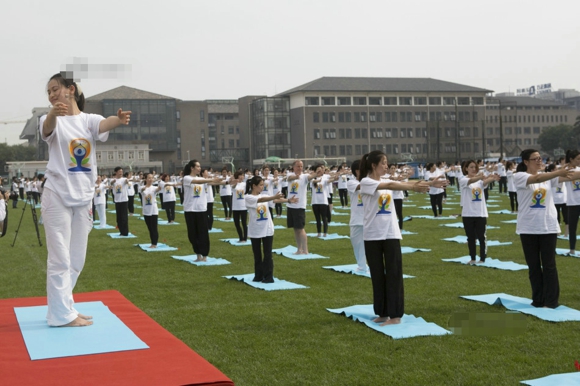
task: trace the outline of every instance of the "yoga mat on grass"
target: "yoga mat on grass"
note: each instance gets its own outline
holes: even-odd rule
[[[347,226],[350,224],[346,223],[336,222],[333,221],[328,223],[328,226]],[[308,223],[312,224],[316,224],[316,221],[311,221]]]
[[[516,213],[512,213],[511,211],[504,209],[502,210],[494,211],[490,211],[487,213],[494,214],[511,214],[516,215]]]
[[[529,380],[525,380],[520,382],[520,383],[531,386],[552,386],[556,385],[575,386],[580,386],[580,372],[572,372],[570,373],[553,374],[545,377]]]
[[[355,264],[352,264],[348,265],[328,266],[324,266],[321,268],[333,270],[337,272],[352,274],[369,278],[371,277],[368,269],[364,272],[357,269],[359,265]],[[414,278],[414,276],[407,275],[403,274],[403,278]]]
[[[210,233],[223,233],[225,232],[221,229],[217,228],[212,228],[212,229],[207,232]]]
[[[556,248],[556,253],[557,255],[573,257],[578,258],[580,258],[579,252],[577,250],[574,255],[573,255],[569,253],[570,251],[569,249],[561,248]]]
[[[100,224],[100,220],[93,220],[93,224],[95,225],[96,224]]]
[[[464,226],[462,222],[458,222],[456,223],[452,223],[440,224],[440,226],[443,226],[453,228],[464,228]],[[498,229],[501,227],[487,225],[486,228],[487,229]]]
[[[517,219],[512,219],[514,220],[500,221],[503,223],[513,224],[517,224]]]
[[[164,221],[166,222],[168,221],[158,217],[158,224]],[[139,220],[145,220],[145,217],[141,216],[140,215]]]
[[[228,243],[234,246],[251,246],[251,241],[249,240],[244,241],[246,242],[239,242],[239,239],[235,238],[231,238],[227,239],[220,239],[220,241],[223,241]]]
[[[445,241],[455,242],[463,244],[467,244],[467,236],[461,235],[450,238],[447,238],[441,239]],[[486,243],[487,246],[495,246],[510,245],[513,243],[511,242],[502,242],[495,240],[487,240]],[[476,245],[479,245],[479,241],[476,241]]]
[[[401,230],[401,234],[404,235],[415,235],[418,233],[414,232],[411,232],[407,230]]]
[[[326,240],[345,239],[349,239],[349,236],[339,235],[335,233],[331,234],[327,234],[326,236],[321,236],[319,237],[317,233],[308,233],[307,236],[310,237],[317,238],[322,240]]]
[[[462,298],[469,300],[477,301],[486,303],[490,305],[502,305],[506,308],[513,311],[517,311],[525,314],[532,315],[544,320],[553,322],[576,321],[580,321],[580,311],[561,305],[555,309],[545,308],[538,308],[531,305],[532,300],[526,298],[518,297],[503,293],[496,293],[494,294],[468,296],[459,296]]]
[[[274,229],[286,229],[286,227],[281,225],[276,225],[275,224]]]
[[[293,254],[297,251],[297,248],[289,245],[285,247],[278,249],[273,249],[272,252],[294,260],[320,259],[328,259],[329,257],[322,256],[317,254],[310,253],[307,255],[302,254],[298,255]]]
[[[138,237],[130,233],[126,236],[121,236],[120,233],[108,233],[107,235],[111,237],[111,238],[118,239],[134,238]]]
[[[226,222],[230,223],[229,222],[233,223],[233,219],[231,218],[228,220],[227,220],[224,218],[214,218],[215,221]]]
[[[473,266],[490,268],[494,268],[504,270],[515,271],[524,270],[528,269],[528,266],[520,264],[510,261],[502,261],[498,259],[494,259],[489,257],[486,257],[485,263],[475,264]],[[463,264],[467,264],[471,260],[471,256],[464,256],[456,258],[448,259],[442,259],[442,261],[447,262],[454,262]]]
[[[15,307],[14,311],[27,349],[31,360],[67,357],[132,350],[148,349],[149,347],[140,339],[116,316],[101,302],[95,302],[75,303],[75,307],[81,314],[93,316],[94,325],[84,328],[57,328],[48,326],[46,322],[47,306]]]
[[[372,321],[377,317],[373,310],[373,305],[357,305],[343,308],[333,309],[326,309],[330,312],[344,315],[356,321],[363,323],[368,327],[383,334],[390,336],[394,339],[398,339],[423,336],[447,335],[452,333],[433,323],[426,322],[423,318],[405,314],[401,319],[401,324],[382,326]]]
[[[459,216],[455,215],[451,215],[445,216],[444,215],[436,217],[429,215],[414,215],[413,218],[427,219],[438,220],[452,220],[457,218]]]
[[[148,247],[152,244],[149,243],[145,244],[135,244],[135,246],[137,246],[143,250],[147,252],[160,252],[173,251],[178,250],[178,248],[172,247],[169,246],[163,243],[158,243],[156,248],[150,248]]]
[[[349,213],[342,213],[334,211],[330,214],[340,216],[349,216]]]
[[[207,257],[207,261],[203,262],[196,262],[195,260],[197,259],[197,255],[177,256],[172,255],[171,257],[175,259],[184,261],[188,262],[197,266],[223,265],[231,264],[230,262],[224,259],[220,258]]]
[[[247,274],[243,275],[239,275],[223,276],[224,278],[232,280],[236,280],[241,281],[255,288],[261,289],[266,291],[281,290],[299,289],[310,288],[305,286],[287,281],[274,278],[274,283],[268,283],[256,282],[252,281],[255,275],[253,274]]]
[[[74,295],[77,304],[87,302],[101,302],[133,332],[150,349],[111,352],[104,354],[87,355],[31,361],[26,348],[14,311],[14,307],[30,307],[46,305],[46,297],[7,299],[0,299],[0,341],[2,345],[0,352],[0,371],[3,385],[61,385],[67,380],[72,380],[76,383],[91,385],[121,385],[125,384],[146,385],[233,385],[233,382],[216,368],[174,336],[116,291],[102,291],[89,293],[78,293]],[[94,326],[75,328],[50,328],[79,334],[81,329],[90,329]],[[100,317],[93,321],[99,324]],[[44,313],[41,320],[46,323]]]
[[[417,252],[430,252],[431,250],[432,249],[417,248],[402,246],[401,249],[401,253],[404,254],[412,253]]]
[[[411,221],[413,217],[411,216],[406,216],[405,218],[404,216],[403,222],[410,221]]]
[[[98,230],[109,229],[117,229],[114,226],[105,224],[104,226],[98,225],[94,225],[93,228]]]
[[[174,221],[173,223],[170,223],[166,220],[158,220],[158,225],[166,225],[171,226],[176,225],[180,225],[179,223]]]

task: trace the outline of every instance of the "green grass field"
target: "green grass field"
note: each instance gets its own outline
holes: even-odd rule
[[[130,218],[130,229],[138,239],[112,240],[105,230],[93,230],[90,235],[86,266],[74,292],[116,289],[147,314],[240,385],[514,385],[522,380],[575,371],[574,360],[580,358],[578,350],[578,323],[550,323],[526,315],[524,333],[514,335],[422,337],[394,340],[347,318],[330,313],[325,309],[372,303],[371,279],[322,269],[326,265],[354,264],[355,260],[349,239],[326,241],[309,238],[309,250],[331,259],[296,261],[275,255],[275,277],[308,286],[304,289],[266,292],[221,276],[253,273],[252,247],[234,247],[218,239],[237,237],[233,224],[215,221],[214,227],[224,229],[224,234],[211,234],[211,256],[226,258],[231,265],[200,267],[170,258],[171,254],[186,255],[193,253],[187,238],[183,215],[177,214],[178,226],[159,226],[160,241],[180,248],[177,252],[145,253],[132,245],[149,241],[145,223],[136,217]],[[515,296],[532,297],[526,270],[514,272],[445,263],[441,259],[467,255],[467,245],[440,241],[445,237],[465,234],[462,229],[441,227],[442,221],[414,219],[403,227],[419,234],[404,236],[402,246],[430,248],[432,252],[403,255],[405,273],[416,277],[405,281],[405,311],[448,329],[450,317],[459,312],[505,313],[506,309],[462,299],[458,296],[504,292]],[[45,296],[46,249],[38,245],[30,213],[26,212],[15,247],[10,246],[24,206],[21,201],[17,210],[10,210],[10,230],[1,242],[0,298]],[[525,264],[515,224],[500,223],[516,216],[491,214],[487,224],[501,227],[488,231],[488,240],[512,241],[512,246],[489,247],[487,256]],[[578,283],[580,260],[569,257],[557,257],[561,290],[560,303],[580,310]],[[428,205],[428,195],[413,194],[404,208],[404,216],[432,213],[418,207]],[[294,244],[293,231],[276,229],[273,248]],[[500,200],[497,207],[488,210],[509,209],[507,196],[499,198],[496,187],[489,199]],[[444,215],[460,213],[459,205],[444,205]],[[335,227],[328,231],[348,235],[349,227]],[[332,220],[348,223],[349,216],[335,216]],[[224,217],[217,199],[214,214]],[[315,224],[307,224],[306,232],[316,232]],[[559,239],[557,247],[568,248],[568,242]],[[115,214],[108,214],[108,224],[115,224]],[[458,202],[460,196],[451,194],[449,201]],[[312,213],[307,212],[307,221],[314,219]],[[275,220],[276,224],[284,225],[286,220]]]

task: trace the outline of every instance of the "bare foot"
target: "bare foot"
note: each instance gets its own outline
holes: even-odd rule
[[[65,325],[58,327],[78,327],[89,326],[93,324],[93,322],[88,320],[86,320],[78,316],[76,319]]]
[[[388,317],[378,317],[374,319],[373,318],[373,322],[378,323],[382,323],[388,320]]]
[[[203,261],[203,259],[201,255],[197,255],[197,257],[195,261],[195,262],[199,262]]]
[[[486,262],[482,260],[480,260],[475,263],[477,264],[483,264]]]
[[[310,254],[309,253],[308,251],[303,251],[299,254],[306,255]]]
[[[390,318],[383,323],[380,325],[382,326],[398,324],[402,323],[401,322],[401,318]]]
[[[319,232],[316,237],[321,237],[321,234]]]
[[[476,263],[476,260],[471,260],[466,264],[471,265],[472,265]]]
[[[203,262],[207,262],[207,256],[204,256],[202,259]]]
[[[77,316],[80,318],[87,320],[90,320],[94,318],[91,316],[84,315],[79,313]]]
[[[298,250],[294,252],[293,255],[298,255],[303,254],[301,250]]]
[[[151,245],[147,248],[157,248],[157,245]]]

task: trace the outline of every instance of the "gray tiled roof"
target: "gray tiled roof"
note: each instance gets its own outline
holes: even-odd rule
[[[357,77],[323,77],[310,82],[286,91],[276,96],[286,96],[298,92],[403,92],[477,92],[488,93],[493,91],[485,89],[429,78],[379,78]]]
[[[125,100],[132,99],[168,99],[175,100],[176,98],[166,96],[145,91],[125,86],[122,86],[115,88],[93,96],[86,99],[89,101],[99,101],[109,99],[121,99]]]

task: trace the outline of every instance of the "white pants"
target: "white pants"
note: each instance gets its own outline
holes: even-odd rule
[[[96,204],[95,207],[96,211],[97,211],[100,222],[99,227],[104,228],[106,225],[106,213],[105,204]]]
[[[368,269],[367,267],[363,234],[363,225],[356,225],[354,226],[350,226],[350,238],[353,248],[358,267],[358,269],[366,271]]]
[[[47,321],[50,326],[59,326],[67,324],[77,318],[79,312],[74,309],[74,302],[72,293],[85,262],[89,234],[92,228],[92,205],[89,201],[86,205],[72,207],[66,206],[59,195],[50,189],[45,189],[42,202],[42,209],[48,254],[47,267],[47,300],[48,306]]]

